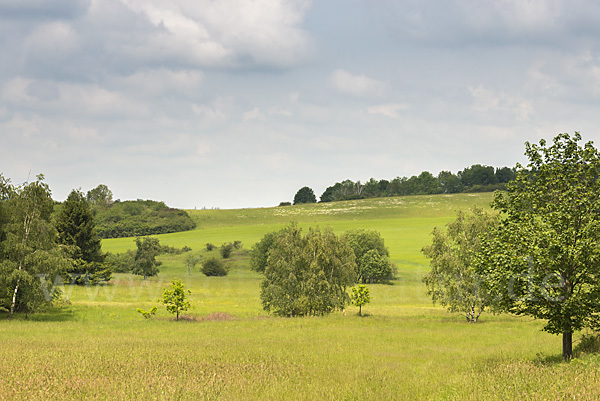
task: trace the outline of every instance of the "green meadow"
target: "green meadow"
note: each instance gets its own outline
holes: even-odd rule
[[[432,305],[421,279],[429,265],[419,250],[431,241],[430,232],[455,218],[456,212],[474,205],[489,208],[490,193],[400,197],[257,209],[188,211],[197,224],[196,230],[157,236],[162,244],[179,248],[189,246],[192,253],[205,258],[211,255],[204,246],[240,240],[244,246],[227,261],[231,271],[227,277],[204,277],[197,266],[189,275],[184,259],[190,254],[161,256],[160,275],[147,279],[127,274],[116,274],[109,285],[84,287],[62,286],[63,296],[55,307],[26,319],[0,320],[0,400],[28,399],[243,400],[499,400],[600,399],[600,356],[583,355],[569,363],[561,362],[561,338],[541,331],[543,323],[529,318],[484,313],[477,324],[468,324],[463,317]],[[248,249],[267,232],[277,230],[295,220],[302,228],[330,226],[337,234],[353,228],[374,229],[382,233],[398,271],[398,279],[390,285],[369,285],[373,302],[363,307],[364,317],[359,317],[354,306],[324,317],[290,318],[271,317],[262,310],[259,297],[260,275],[249,269]],[[180,278],[189,290],[192,308],[177,322],[157,300],[173,278]],[[103,240],[104,251],[120,252],[136,248],[133,238]],[[158,305],[156,317],[145,320],[135,309],[148,309]]]

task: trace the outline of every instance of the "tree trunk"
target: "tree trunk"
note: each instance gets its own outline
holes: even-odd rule
[[[357,315],[362,316],[361,309],[362,311],[362,307],[360,304],[359,309],[359,314]]]
[[[572,354],[572,332],[564,332],[563,335],[563,360],[567,361],[571,359],[573,355]]]
[[[12,299],[12,301],[9,315],[9,319],[11,319],[13,315],[16,303],[16,299],[19,287],[20,280],[17,280],[17,283],[15,287]]]

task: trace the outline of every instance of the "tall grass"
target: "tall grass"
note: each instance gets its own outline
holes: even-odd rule
[[[485,205],[492,199],[487,194],[369,200],[283,208],[191,211],[200,226],[194,231],[159,236],[161,243],[177,247],[190,246],[198,256],[209,257],[204,244],[242,240],[246,249],[235,252],[230,263],[231,269],[228,277],[204,277],[197,269],[189,276],[182,255],[164,255],[159,276],[149,279],[118,273],[108,286],[65,287],[61,305],[25,320],[22,315],[11,321],[0,320],[0,399],[75,399],[288,400],[429,399],[433,400],[578,399],[600,399],[600,357],[591,354],[568,364],[560,362],[561,338],[540,331],[543,322],[510,316],[483,314],[480,324],[467,324],[462,317],[432,306],[419,279],[428,267],[419,250],[430,241],[430,230],[453,219],[456,211],[472,204]],[[355,307],[320,318],[274,318],[263,313],[259,298],[260,276],[249,269],[246,250],[266,233],[287,224],[293,217],[301,226],[330,225],[338,232],[361,227],[380,230],[399,269],[399,278],[391,285],[369,285],[373,301],[362,308],[367,317],[358,317]],[[192,291],[190,298],[193,308],[182,321],[175,322],[161,305],[155,318],[144,320],[135,309],[157,306],[162,289],[176,276]],[[132,239],[103,240],[104,250],[119,251],[136,247]]]

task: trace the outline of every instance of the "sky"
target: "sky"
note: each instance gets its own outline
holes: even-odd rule
[[[600,3],[593,0],[75,0],[0,0],[0,173],[17,185],[43,173],[55,199],[63,201],[74,188],[85,192],[103,183],[111,189],[115,199],[154,199],[179,208],[237,208],[274,206],[292,200],[298,188],[310,186],[318,198],[328,186],[343,180],[388,179],[450,169],[454,173],[476,163],[498,167],[524,163],[525,141],[550,140],[559,133],[580,131],[584,141],[600,142]]]

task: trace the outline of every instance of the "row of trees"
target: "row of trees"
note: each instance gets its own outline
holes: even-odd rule
[[[346,200],[393,196],[441,194],[445,194],[465,192],[490,192],[494,190],[505,188],[505,184],[515,178],[515,169],[507,167],[497,168],[476,164],[455,174],[450,171],[442,171],[436,176],[427,171],[411,177],[398,177],[390,181],[384,179],[378,180],[372,178],[364,184],[359,181],[355,182],[348,180],[336,183],[326,189],[320,197],[320,202],[328,202]],[[312,189],[303,186],[295,195],[294,204],[305,203],[315,203],[317,200]]]
[[[433,234],[433,243],[422,250],[431,260],[431,272],[423,278],[433,299],[452,310],[465,312],[469,321],[475,321],[485,308],[546,320],[545,331],[563,336],[563,358],[572,358],[572,334],[584,328],[600,329],[600,174],[600,154],[590,141],[580,147],[581,136],[576,132],[573,138],[567,134],[559,134],[550,146],[543,140],[538,145],[526,143],[526,155],[530,161],[527,167],[517,165],[516,178],[507,185],[507,192],[496,192],[492,206],[500,214],[491,215],[475,209],[470,215],[460,214],[455,222],[449,224],[445,233],[436,229]]]
[[[357,282],[386,282],[393,278],[394,268],[388,258],[388,252],[378,232],[369,230],[354,230],[337,237],[329,227],[323,230],[310,228],[307,234],[303,236],[302,229],[296,224],[292,224],[279,231],[266,234],[261,241],[254,245],[251,252],[251,265],[254,270],[263,274],[264,278],[261,284],[261,300],[265,310],[281,316],[297,316],[320,315],[344,308],[351,301],[345,289]]]

